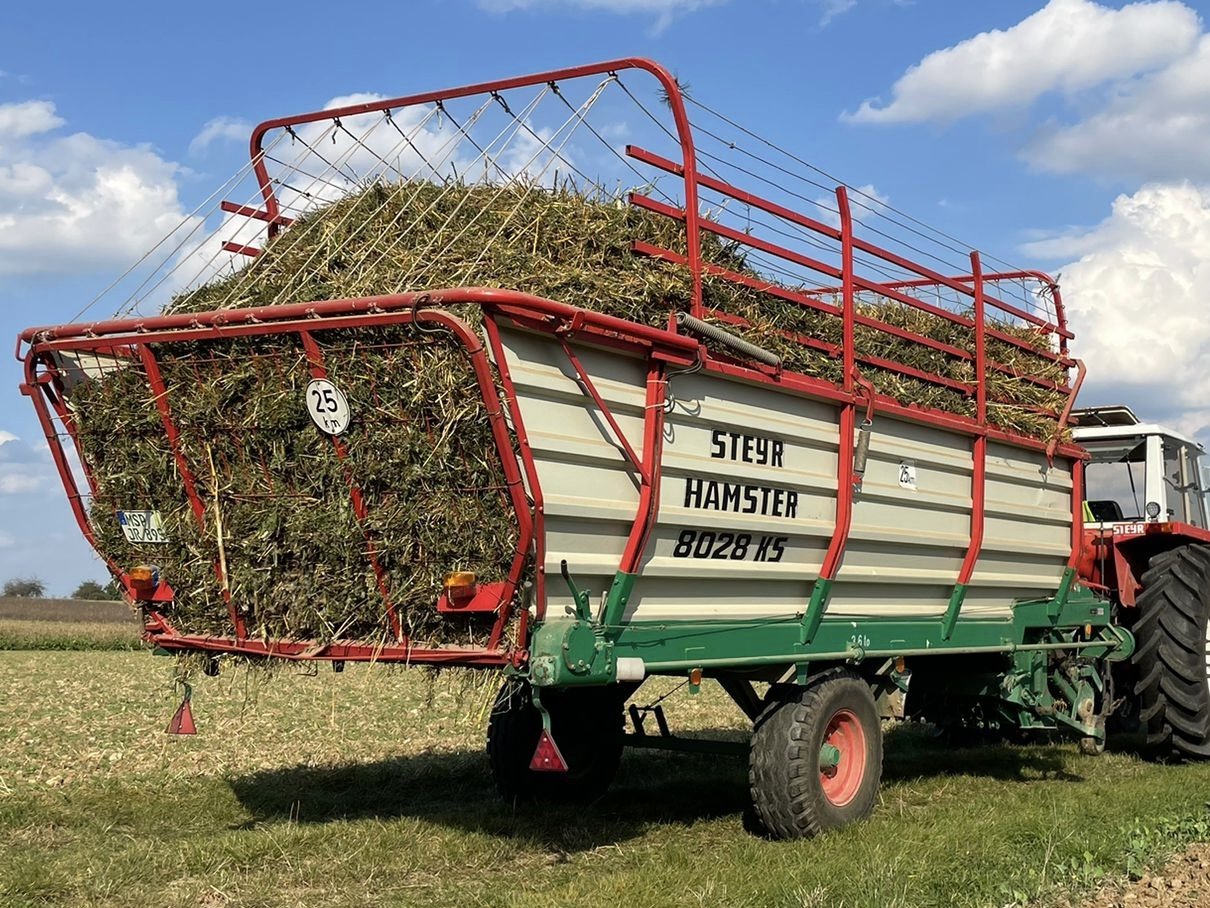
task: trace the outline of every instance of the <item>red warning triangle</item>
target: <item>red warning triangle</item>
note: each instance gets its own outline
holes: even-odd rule
[[[174,735],[196,735],[197,731],[191,710],[191,699],[186,697],[172,718],[165,732]]]
[[[529,767],[531,771],[546,772],[568,772],[567,764],[557,745],[547,730],[543,729]]]

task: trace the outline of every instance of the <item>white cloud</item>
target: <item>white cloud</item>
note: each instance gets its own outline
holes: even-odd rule
[[[1084,400],[1103,403],[1113,398],[1132,404],[1140,415],[1159,420],[1170,419],[1194,431],[1210,422],[1210,322],[1205,315],[1204,289],[1210,282],[1210,187],[1184,183],[1146,185],[1133,194],[1118,196],[1109,217],[1094,228],[1028,244],[1027,254],[1060,260],[1074,256],[1076,261],[1061,267],[1063,295],[1077,339],[1072,349],[1089,364],[1089,379]]]
[[[1101,110],[1076,123],[1046,130],[1025,151],[1026,160],[1043,169],[1066,173],[1089,173],[1142,180],[1210,179],[1210,159],[1204,151],[1210,144],[1210,35],[1202,37],[1194,52],[1173,62],[1169,67],[1125,87]]]
[[[725,4],[730,0],[478,0],[479,7],[490,12],[501,13],[547,8],[560,8],[607,12],[619,14],[651,14],[657,17],[654,30],[658,32],[667,27],[678,14],[689,13],[703,8]]]
[[[853,9],[857,4],[857,0],[818,0],[822,8],[819,23],[820,28],[826,28],[832,21]]]
[[[871,183],[849,188],[849,197],[852,216],[859,221],[866,220],[875,215],[882,213],[890,202],[889,197],[883,194]],[[816,209],[815,216],[831,226],[839,227],[840,219],[835,195],[828,195],[812,199]]]
[[[45,488],[45,478],[42,474],[20,469],[6,467],[0,470],[0,495],[19,494],[35,492]]]
[[[0,495],[17,494],[35,492],[45,488],[52,477],[46,458],[42,456],[32,447],[10,432],[0,430]]]
[[[49,102],[33,101],[0,106],[0,274],[59,273],[130,262],[179,225],[183,217],[177,190],[178,166],[161,158],[147,146],[131,146],[82,133],[56,134],[63,121]]]
[[[222,116],[211,119],[206,123],[189,144],[189,153],[195,156],[204,154],[211,144],[217,141],[247,142],[253,128],[252,124],[240,119]]]
[[[20,139],[50,131],[62,125],[64,121],[56,115],[53,103],[45,101],[27,101],[0,105],[0,142],[7,140]]]
[[[893,123],[950,120],[977,113],[1025,107],[1048,92],[1059,91],[1069,94],[1152,71],[1190,52],[1202,31],[1196,12],[1176,0],[1130,3],[1118,10],[1089,0],[1051,0],[1045,7],[1008,29],[983,32],[953,46],[929,54],[905,72],[892,86],[890,102],[880,106],[875,100],[866,100],[855,113],[842,115],[847,120],[866,123]]]

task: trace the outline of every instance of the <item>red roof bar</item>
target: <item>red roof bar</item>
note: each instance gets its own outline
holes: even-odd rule
[[[292,218],[279,215],[275,217],[260,209],[234,203],[223,199],[220,203],[220,209],[225,212],[284,226],[290,226],[295,222]]]
[[[249,146],[251,158],[265,204],[265,212],[275,220],[270,221],[269,236],[276,236],[281,213],[272,182],[265,165],[263,139],[269,131],[315,122],[426,104],[477,95],[491,94],[532,85],[541,85],[596,75],[614,75],[621,70],[638,70],[648,73],[659,82],[672,115],[682,155],[681,170],[684,180],[685,202],[690,214],[686,223],[690,269],[693,280],[693,314],[699,315],[702,305],[697,185],[689,175],[697,174],[696,153],[692,130],[679,83],[667,69],[653,60],[639,57],[625,57],[602,62],[527,75],[329,109],[264,121],[253,130]]]
[[[1057,333],[1071,340],[1075,335],[1069,329],[1041,318],[1036,315],[1004,302],[988,298],[986,303],[1044,329],[1049,333]],[[1058,286],[1053,279],[1041,272],[1011,272],[999,274],[995,273],[983,275],[984,283],[1001,280],[1035,279],[1051,288]],[[887,282],[886,286],[898,289],[917,288],[937,285],[936,281],[924,279]],[[966,283],[970,283],[973,279],[971,275],[955,275],[950,280]]]
[[[708,275],[718,277],[833,316],[842,317],[842,311],[834,305],[820,301],[804,293],[792,291],[773,283],[742,275],[704,260],[703,272]],[[919,344],[962,359],[972,360],[972,354],[937,340],[888,324],[870,316],[854,314],[854,323]],[[686,256],[642,241],[635,241],[633,247],[636,252],[681,265],[687,264]],[[1017,370],[990,360],[987,365],[996,371],[1051,390],[1066,390],[1066,387],[1029,375],[1023,375]],[[928,374],[888,360],[866,361],[916,377],[924,377]],[[651,206],[650,210],[663,214],[678,211],[660,203],[647,200]],[[785,336],[810,346],[817,346],[802,335],[782,332]],[[1047,351],[1036,351],[1025,342],[1020,342],[1022,348],[1053,358]],[[703,222],[702,229],[716,233],[710,222]],[[751,327],[747,321],[741,319],[731,323]],[[713,316],[725,315],[719,309],[709,310]],[[855,281],[865,287],[865,282],[855,276]],[[941,379],[940,384],[949,384],[951,380]],[[952,314],[939,310],[943,314],[952,318]],[[639,207],[648,207],[645,202]]]
[[[123,338],[113,343],[144,343],[151,332],[167,332],[165,338],[179,338],[178,330],[194,329],[197,338],[223,336],[243,325],[262,332],[272,323],[306,319],[320,320],[344,316],[358,317],[419,307],[466,303],[503,307],[516,306],[540,315],[567,320],[578,317],[581,323],[635,338],[693,358],[700,346],[696,340],[601,313],[515,291],[481,287],[464,287],[347,299],[320,301],[138,318],[117,319],[60,326],[46,326],[27,329],[18,336],[17,358],[22,361],[21,344],[49,344],[70,339]],[[313,321],[312,328],[319,329],[320,325]]]

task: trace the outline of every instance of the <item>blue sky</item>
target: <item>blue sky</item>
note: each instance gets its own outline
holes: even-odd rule
[[[395,95],[620,56],[653,56],[689,83],[695,96],[857,186],[871,186],[891,203],[981,249],[1062,275],[1081,354],[1092,372],[1084,402],[1128,401],[1147,414],[1210,440],[1210,326],[1200,288],[1210,284],[1210,47],[1207,3],[998,0],[415,0],[409,3],[292,3],[286,6],[148,4],[55,3],[9,5],[0,40],[0,339],[31,325],[65,321],[245,160],[247,125],[266,118],[320,107],[333,98],[359,92]],[[0,359],[0,579],[36,574],[57,594],[104,573],[74,527],[27,402],[17,392],[19,365]]]

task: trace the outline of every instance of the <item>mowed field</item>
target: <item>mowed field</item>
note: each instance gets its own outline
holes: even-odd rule
[[[174,660],[136,651],[54,648],[54,638],[80,646],[80,626],[43,622],[32,636],[41,650],[15,649],[14,618],[0,617],[0,682],[0,905],[227,905],[664,906],[817,906],[825,908],[1068,904],[1106,880],[1139,872],[1189,841],[1210,839],[1210,765],[1154,767],[1125,749],[1090,759],[1069,743],[953,750],[915,726],[889,734],[882,799],[871,820],[815,841],[768,842],[745,832],[746,768],[741,759],[629,752],[613,790],[592,809],[539,809],[502,804],[494,794],[481,744],[493,677],[351,665],[342,673],[281,668],[271,674],[234,668],[193,687],[198,736],[172,739],[163,731],[180,698],[173,686]],[[745,724],[720,691],[708,684],[697,698],[678,692],[665,702],[674,730],[743,737]],[[659,681],[639,693],[647,701],[672,685]]]

